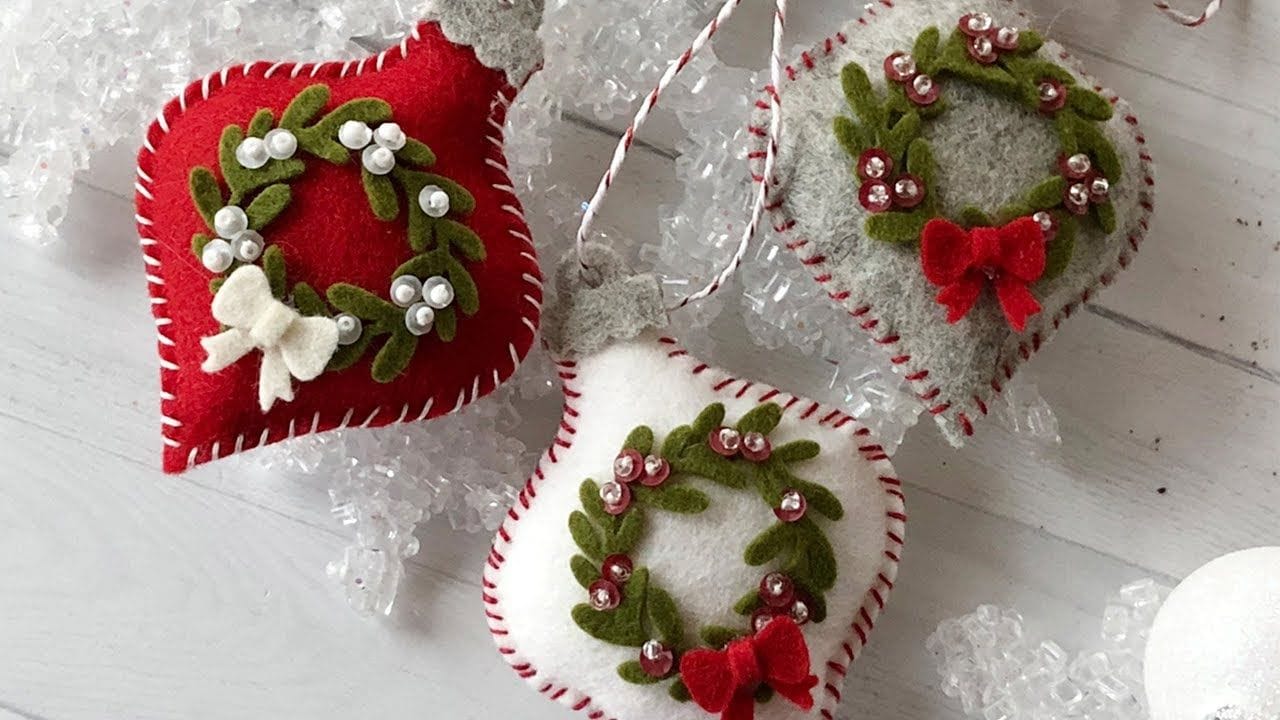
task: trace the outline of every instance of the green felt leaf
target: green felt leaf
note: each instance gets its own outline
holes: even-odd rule
[[[782,408],[775,403],[764,403],[754,408],[743,416],[737,423],[736,428],[740,433],[757,432],[767,435],[775,429],[781,420]]]
[[[457,315],[453,307],[447,307],[435,311],[434,331],[439,339],[443,342],[452,342],[457,337]]]
[[[445,219],[436,221],[435,236],[440,246],[455,249],[463,256],[469,260],[478,262],[484,260],[486,256],[485,246],[479,236],[469,227],[453,220]]]
[[[270,109],[263,108],[259,110],[253,117],[248,127],[247,133],[249,137],[263,138],[272,128],[274,124],[274,115]]]
[[[1109,120],[1114,115],[1114,108],[1108,100],[1096,92],[1080,87],[1075,87],[1068,90],[1067,105],[1083,118],[1100,122]]]
[[[469,271],[459,262],[450,257],[445,260],[446,274],[454,289],[455,298],[454,305],[469,317],[478,311],[480,302],[478,289]]]
[[[606,548],[609,553],[631,553],[639,543],[643,536],[646,525],[643,508],[639,506],[633,506],[622,516],[616,531],[609,540]]]
[[[1029,54],[1038,51],[1044,44],[1044,39],[1042,35],[1036,31],[1032,30],[1022,30],[1019,35],[1019,46],[1016,52],[1020,54]]]
[[[887,119],[884,107],[874,91],[866,71],[855,61],[845,65],[842,71],[842,87],[848,103],[858,116],[867,131],[875,134],[874,141],[885,128]]]
[[[796,552],[792,560],[792,576],[806,579],[816,591],[825,592],[833,587],[837,576],[838,568],[833,549],[823,533],[808,517],[791,525],[794,530]],[[804,568],[803,573],[797,568]]]
[[[664,440],[659,454],[669,460],[681,456],[688,447],[700,439],[694,437],[691,426],[679,426],[671,431]]]
[[[674,460],[669,456],[674,468],[681,472],[705,478],[723,486],[735,489],[745,488],[749,482],[749,478],[744,468],[730,460],[719,455],[709,448],[705,443],[687,446]],[[706,438],[705,434],[696,437]]]
[[[623,443],[623,447],[627,449],[632,449],[644,456],[651,454],[654,442],[654,433],[648,426],[638,426],[631,431]]]
[[[704,512],[710,505],[710,501],[707,495],[696,489],[688,486],[667,484],[657,488],[652,488],[641,486],[633,486],[632,491],[637,502],[641,504],[670,512],[682,514],[698,514]]]
[[[997,212],[995,220],[997,225],[1004,225],[1016,219],[1033,215],[1036,211],[1033,207],[1024,203],[1012,203],[1003,207]]]
[[[911,212],[889,212],[872,215],[866,219],[865,229],[869,237],[878,241],[899,244],[914,243],[918,241],[925,225],[934,215],[918,208]]]
[[[1075,134],[1079,151],[1089,153],[1106,178],[1114,185],[1123,175],[1123,166],[1113,145],[1096,123],[1087,120],[1072,112],[1064,111],[1058,115],[1065,116],[1063,122],[1069,124]]]
[[[1060,150],[1063,155],[1070,156],[1079,153],[1079,143],[1075,128],[1075,116],[1071,113],[1058,113],[1054,118],[1055,129],[1059,139]]]
[[[772,457],[784,463],[795,463],[811,459],[818,456],[821,450],[820,446],[817,442],[809,440],[796,440],[774,448]]]
[[[586,557],[596,562],[602,561],[604,555],[604,540],[598,528],[589,520],[587,515],[579,511],[574,511],[569,518],[568,524],[572,538]]]
[[[922,128],[922,122],[920,114],[916,111],[912,110],[901,117],[887,135],[884,144],[884,149],[896,161],[904,155],[913,141],[919,138]]]
[[[957,29],[944,45],[936,64],[940,72],[944,70],[953,75],[992,91],[1008,95],[1018,95],[1019,83],[1010,72],[998,64],[984,65],[974,60],[967,52],[968,37]]]
[[[581,629],[597,639],[613,644],[628,647],[640,647],[650,639],[642,621],[649,583],[649,572],[642,567],[635,570],[624,591],[622,601],[617,608],[607,611],[598,611],[587,604],[580,604],[573,608],[572,617]]]
[[[594,481],[589,479],[581,483],[579,489],[579,501],[588,518],[592,520],[598,526],[602,525],[612,530],[614,519],[605,509],[604,503],[600,495],[600,486]]]
[[[299,313],[306,317],[327,317],[328,313],[326,304],[314,288],[304,282],[298,282],[294,287],[292,295],[294,304]]]
[[[1058,207],[1063,203],[1064,193],[1066,189],[1066,180],[1061,176],[1053,176],[1041,182],[1028,191],[1024,199],[1026,204],[1036,211]]]
[[[872,145],[874,141],[869,139],[860,126],[851,119],[845,116],[836,116],[833,122],[833,126],[836,138],[847,154],[856,159]]]
[[[1066,85],[1074,85],[1076,81],[1075,77],[1068,69],[1049,61],[1043,60],[1037,57],[1024,57],[1010,56],[1006,54],[1002,58],[1002,65],[1013,75],[1018,79],[1023,86],[1033,88],[1036,95],[1034,99],[1034,106],[1039,107],[1038,88],[1040,83],[1047,79],[1056,80]]]
[[[393,273],[393,277],[399,277],[403,275],[410,275],[420,278],[426,278],[446,273],[445,254],[434,251],[430,251],[413,257],[398,267]]]
[[[291,201],[291,189],[287,184],[278,183],[267,187],[257,195],[245,210],[251,229],[261,230],[278,218]]]
[[[758,590],[752,590],[740,598],[733,606],[734,612],[740,615],[750,615],[762,605],[762,600],[760,599]]]
[[[932,190],[936,185],[936,162],[929,142],[923,138],[915,138],[908,147],[907,168],[909,172],[921,178],[928,189],[930,200],[925,204],[929,204],[934,201],[934,194]]]
[[[360,338],[353,344],[346,346],[339,346],[325,369],[330,372],[338,372],[348,369],[362,358],[375,338],[388,333],[377,326],[365,326]]]
[[[958,216],[959,224],[966,228],[983,227],[990,227],[995,225],[995,222],[991,216],[983,210],[974,206],[967,206],[962,208]]]
[[[400,210],[399,201],[395,187],[390,177],[383,175],[375,175],[362,167],[362,183],[371,209],[376,217],[384,221],[394,221],[399,214]]]
[[[352,151],[341,144],[337,139],[336,132],[332,135],[325,136],[316,127],[298,129],[294,131],[300,149],[314,156],[336,165],[343,165],[351,161]]]
[[[231,190],[228,204],[239,204],[245,197],[262,188],[294,179],[305,173],[305,164],[298,159],[278,160],[271,160],[261,168],[251,170],[240,166],[235,156],[236,150],[245,137],[243,129],[236,125],[229,125],[224,130],[220,140],[219,160],[223,178]]]
[[[378,352],[374,359],[371,371],[371,375],[376,382],[383,383],[392,382],[402,374],[409,364],[418,345],[419,337],[412,334],[402,324],[393,331],[389,339]]]
[[[670,687],[668,691],[669,696],[674,700],[678,702],[685,703],[690,702],[692,698],[688,688],[682,680],[677,679]]]
[[[677,647],[683,645],[684,639],[684,630],[678,607],[672,597],[663,589],[655,585],[649,585],[646,607],[651,625],[658,636],[665,644],[671,647]]]
[[[1068,266],[1072,256],[1078,227],[1078,222],[1075,216],[1062,213],[1053,213],[1060,223],[1056,236],[1048,242],[1046,250],[1046,265],[1041,280],[1050,280],[1060,276]]]
[[[192,249],[193,253],[197,258],[201,258],[205,247],[212,239],[209,235],[202,233],[197,233],[193,235],[192,242]]]
[[[312,121],[328,103],[330,99],[330,91],[328,87],[320,83],[306,88],[293,99],[282,115],[280,127],[292,130],[298,130]]]
[[[843,518],[844,512],[843,506],[831,491],[822,485],[798,479],[793,479],[790,484],[803,494],[808,504],[809,508],[835,522]]]
[[[436,157],[432,150],[425,144],[412,138],[408,138],[404,147],[395,153],[399,162],[422,167],[428,167],[434,165],[436,161]]]
[[[912,51],[918,67],[924,72],[932,72],[933,61],[938,57],[941,43],[941,34],[937,26],[931,26],[922,31],[917,38]]]
[[[794,525],[785,523],[775,523],[758,535],[747,547],[744,554],[745,562],[749,565],[755,567],[769,562],[780,555],[795,543],[796,538],[793,529]]]
[[[714,429],[723,426],[725,417],[725,408],[723,404],[714,403],[705,407],[690,426],[694,437],[700,441],[708,437],[710,432]]]
[[[585,556],[581,555],[574,555],[571,559],[570,563],[571,569],[577,581],[584,589],[588,589],[601,575],[599,567]]]
[[[376,98],[363,98],[349,101],[341,105],[326,115],[315,125],[314,129],[327,137],[336,137],[339,129],[343,124],[349,121],[360,121],[372,126],[390,121],[393,116],[392,108],[386,101]]]
[[[330,287],[326,294],[330,305],[341,311],[355,316],[364,321],[378,322],[391,328],[403,323],[404,310],[376,295],[354,285],[339,283]]]
[[[286,263],[282,252],[278,246],[272,245],[267,248],[262,257],[263,270],[269,282],[272,294],[278,300],[284,300],[288,288]]]
[[[210,293],[216,295],[226,280],[226,278],[222,276],[216,276],[211,279],[209,284]]]
[[[1093,209],[1094,215],[1099,225],[1104,232],[1108,234],[1113,233],[1117,227],[1117,218],[1116,211],[1113,204],[1108,202],[1093,205]]]
[[[198,166],[192,169],[189,180],[190,190],[196,208],[208,226],[212,230],[214,226],[214,216],[225,204],[222,192],[217,180],[212,171],[205,167]]]
[[[633,660],[625,662],[618,666],[617,672],[620,678],[626,682],[638,685],[649,685],[661,682],[663,678],[656,678],[646,673],[638,661]]]
[[[707,646],[714,649],[722,649],[734,640],[742,636],[742,632],[729,627],[711,625],[704,627],[700,631],[699,636],[702,642]]]

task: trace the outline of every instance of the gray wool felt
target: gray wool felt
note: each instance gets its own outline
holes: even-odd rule
[[[514,0],[509,4],[495,0],[428,0],[424,16],[427,20],[438,22],[447,38],[454,43],[473,47],[478,60],[487,67],[503,70],[512,86],[520,88],[543,61],[543,45],[538,33],[542,21],[544,0]]]
[[[803,257],[826,256],[831,289],[850,290],[846,309],[872,306],[865,318],[878,318],[877,337],[897,334],[901,341],[886,348],[894,355],[910,355],[905,367],[910,374],[928,369],[928,382],[941,391],[928,405],[952,404],[935,418],[952,445],[961,445],[964,434],[955,416],[962,411],[972,421],[976,416],[974,397],[987,401],[993,395],[992,382],[1006,364],[1013,369],[1020,362],[1019,348],[1035,334],[1046,340],[1054,331],[1051,320],[1060,308],[1075,302],[1104,273],[1115,267],[1130,235],[1140,234],[1141,200],[1150,200],[1137,142],[1124,120],[1129,108],[1122,101],[1104,129],[1124,164],[1124,178],[1113,186],[1111,199],[1117,212],[1117,231],[1108,237],[1091,221],[1081,222],[1071,263],[1060,277],[1031,286],[1043,309],[1020,335],[1009,328],[993,293],[987,290],[972,311],[955,325],[946,323],[946,309],[935,301],[938,290],[922,273],[918,245],[894,245],[867,238],[863,229],[867,214],[859,203],[854,161],[837,142],[832,126],[836,115],[853,116],[842,92],[841,69],[851,61],[864,66],[878,91],[884,92],[883,59],[896,50],[910,50],[920,30],[936,24],[946,37],[963,13],[988,11],[999,23],[1027,27],[1011,0],[901,0],[892,8],[877,8],[877,17],[864,26],[854,23],[843,28],[849,43],[836,45],[830,57],[815,51],[815,68],[801,70],[794,81],[783,85],[784,128],[778,161],[780,216],[795,223],[789,237],[810,241],[801,251]],[[934,188],[947,216],[954,218],[963,206],[974,205],[992,212],[1019,197],[1034,184],[1056,173],[1058,141],[1050,122],[1036,113],[971,85],[949,78],[944,89],[947,111],[925,126],[939,168]],[[1039,53],[1042,58],[1060,63],[1061,45],[1048,41]],[[767,111],[756,111],[752,124],[767,125]],[[1073,68],[1085,88],[1095,84]],[[763,150],[763,139],[754,138],[755,150]]]
[[[584,276],[576,252],[570,252],[557,266],[555,298],[548,303],[543,315],[543,337],[549,349],[560,357],[575,358],[593,355],[614,342],[633,339],[646,330],[666,327],[667,319],[660,283],[652,274],[634,275],[616,252],[601,244],[589,243],[584,247],[584,258],[590,269]]]

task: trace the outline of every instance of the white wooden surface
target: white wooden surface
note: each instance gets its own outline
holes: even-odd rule
[[[154,336],[132,229],[129,149],[105,153],[78,191],[62,244],[39,250],[0,237],[6,258],[0,268],[0,624],[0,719],[94,720],[388,717],[557,719],[571,714],[532,695],[494,653],[481,612],[477,577],[489,540],[429,525],[392,619],[363,621],[350,612],[321,571],[346,539],[328,516],[322,487],[226,477],[215,468],[173,478],[159,473]],[[1133,269],[1063,330],[1033,366],[1063,425],[1063,445],[1046,451],[988,425],[970,447],[956,453],[922,423],[895,458],[909,485],[910,534],[899,586],[886,618],[852,676],[842,718],[959,718],[937,691],[921,642],[937,621],[987,601],[1017,605],[1036,630],[1078,647],[1093,642],[1104,594],[1142,576],[1177,577],[1228,549],[1280,542],[1280,456],[1274,444],[1280,433],[1280,175],[1280,97],[1272,45],[1280,30],[1280,6],[1269,2],[1230,1],[1214,23],[1195,33],[1168,24],[1140,0],[1034,0],[1030,4],[1078,54],[1137,107],[1159,165],[1157,222]],[[651,232],[658,191],[672,171],[666,157],[637,155],[606,216],[635,235]],[[571,122],[557,128],[560,160],[585,195],[614,139]],[[823,378],[796,374],[794,359],[726,338],[735,368],[802,391],[817,391]],[[792,38],[821,38],[862,3],[812,0],[793,11]],[[760,62],[767,10],[747,11],[729,60]],[[555,421],[547,416],[532,432],[550,438]]]

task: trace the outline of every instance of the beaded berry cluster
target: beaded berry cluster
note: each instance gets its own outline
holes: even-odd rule
[[[276,299],[292,304],[303,316],[333,317],[339,328],[339,347],[327,369],[334,372],[354,365],[380,336],[387,338],[372,361],[371,374],[377,382],[390,382],[402,373],[417,350],[420,338],[433,332],[444,343],[455,339],[459,312],[470,317],[479,310],[477,285],[463,261],[478,262],[485,258],[484,242],[459,219],[474,211],[475,199],[466,189],[445,177],[415,169],[433,166],[437,158],[428,146],[407,136],[393,119],[390,105],[376,97],[349,101],[317,119],[331,97],[327,85],[313,85],[296,96],[278,120],[270,109],[260,109],[245,128],[231,124],[221,133],[219,167],[226,192],[211,169],[199,165],[190,172],[190,188],[195,206],[213,234],[197,233],[193,238],[193,252],[213,275],[210,287],[214,293],[234,269],[260,260]],[[353,154],[359,154],[363,185],[372,213],[383,222],[393,222],[401,216],[401,192],[408,212],[407,241],[415,255],[393,272],[386,299],[351,284],[336,283],[322,295],[304,281],[289,285],[285,260],[279,246],[269,246],[262,232],[283,213],[293,197],[289,182],[302,176],[307,166],[296,156],[301,152],[336,165],[350,164]]]
[[[649,569],[637,564],[632,554],[644,535],[647,511],[660,511],[697,515],[710,507],[709,497],[686,481],[696,477],[736,490],[755,490],[779,520],[755,537],[745,550],[744,561],[753,568],[776,564],[733,608],[744,617],[744,629],[710,626],[698,630],[701,645],[719,649],[738,638],[756,633],[777,616],[787,616],[801,625],[826,618],[825,594],[834,586],[838,568],[832,547],[815,516],[839,521],[844,507],[827,488],[794,476],[791,465],[817,457],[821,448],[813,441],[799,439],[774,448],[769,436],[781,420],[782,408],[773,403],[757,406],[732,426],[725,425],[725,406],[711,404],[690,424],[673,429],[657,450],[653,430],[642,425],[631,432],[613,463],[613,478],[602,485],[587,479],[580,488],[581,509],[571,513],[568,528],[581,553],[571,558],[571,571],[587,593],[587,601],[572,610],[573,619],[582,630],[602,641],[638,649],[637,658],[617,668],[621,678],[634,684],[654,684],[670,680],[669,695],[683,702],[690,698],[683,681],[673,675],[683,654],[699,645],[689,642],[675,599],[656,582]],[[770,692],[765,687],[757,699],[767,701]]]
[[[835,136],[856,163],[860,202],[870,215],[864,224],[868,237],[890,243],[916,243],[928,221],[942,217],[934,158],[923,132],[924,122],[946,111],[946,82],[966,82],[1017,102],[1053,122],[1059,139],[1059,162],[1052,175],[1026,191],[1019,200],[999,209],[964,207],[956,221],[967,228],[1002,225],[1021,217],[1033,217],[1044,232],[1048,247],[1048,263],[1042,279],[1054,278],[1065,269],[1072,255],[1078,218],[1091,215],[1103,232],[1112,233],[1117,225],[1115,211],[1108,199],[1112,186],[1121,179],[1122,167],[1115,149],[1098,125],[1112,118],[1113,106],[1096,92],[1078,85],[1072,71],[1039,56],[1045,40],[1035,32],[997,24],[988,13],[972,13],[962,16],[946,40],[936,26],[922,30],[911,51],[895,51],[882,62],[887,88],[883,94],[874,89],[866,71],[856,63],[847,64],[842,71],[843,91],[856,119],[839,115],[834,122]]]

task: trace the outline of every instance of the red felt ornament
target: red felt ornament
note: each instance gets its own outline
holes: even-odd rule
[[[165,471],[174,472],[233,453],[311,432],[421,420],[449,413],[490,392],[512,374],[532,344],[540,320],[541,280],[530,233],[506,171],[501,132],[507,109],[526,78],[480,62],[475,47],[452,41],[437,22],[423,22],[397,47],[360,60],[313,63],[257,62],[221,70],[191,84],[161,110],[138,157],[137,217],[153,310],[159,327]],[[221,318],[210,311],[215,291],[225,290]],[[528,14],[495,3],[494,13]],[[234,314],[243,326],[224,320]]]

